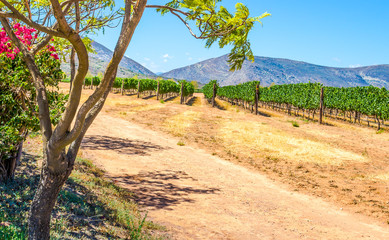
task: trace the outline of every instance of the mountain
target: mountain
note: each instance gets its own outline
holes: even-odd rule
[[[89,53],[89,57],[90,63],[89,71],[92,75],[96,75],[101,72],[102,73],[105,71],[106,67],[113,56],[113,52],[98,42],[95,41],[91,44],[96,53]],[[156,77],[156,75],[151,71],[135,61],[125,56],[124,56],[119,66],[117,77],[131,77],[135,75],[142,77]],[[69,75],[70,71],[70,66],[67,60],[67,62],[61,64],[62,70]]]
[[[232,85],[249,81],[257,80],[261,81],[261,85],[268,86],[273,83],[278,84],[316,82],[320,82],[327,86],[343,87],[362,86],[374,85],[373,86],[389,88],[389,65],[381,65],[353,68],[337,68],[321,66],[298,61],[277,58],[259,57],[255,57],[255,62],[245,61],[241,70],[230,73],[227,60],[229,55],[225,55],[220,57],[210,59],[188,66],[170,71],[161,75],[162,76],[168,78],[195,80],[203,84],[207,83],[211,80],[218,80],[222,86],[227,85]]]

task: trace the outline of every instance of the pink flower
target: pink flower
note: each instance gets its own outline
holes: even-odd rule
[[[50,55],[54,58],[54,59],[59,60],[59,58],[57,54],[54,53]]]
[[[49,45],[48,47],[48,51],[53,52],[57,51],[56,50],[53,46]]]
[[[20,23],[13,24],[14,32],[17,37],[27,48],[27,49],[31,50],[31,48],[32,40],[38,38],[38,34],[32,34],[37,31],[33,28],[29,28],[25,26],[21,26]],[[0,31],[0,54],[4,54],[7,58],[15,59],[16,55],[20,53],[20,49],[14,46],[11,40],[8,36],[3,27]],[[56,50],[54,46],[49,45],[47,48],[46,52],[50,52],[52,57],[58,61],[59,57],[57,53],[56,55]],[[51,39],[52,42],[55,39]]]
[[[15,58],[15,54],[7,53],[6,55],[7,57],[12,59],[13,61]]]

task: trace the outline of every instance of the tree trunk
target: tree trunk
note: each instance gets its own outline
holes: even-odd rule
[[[158,81],[157,85],[156,98],[158,101],[159,99],[160,85],[160,81]]]
[[[137,88],[138,90],[137,94],[137,98],[140,98],[140,91],[139,93],[140,87],[140,80],[138,80],[138,87]]]
[[[60,174],[54,174],[50,172],[47,168],[43,168],[42,171],[41,176],[38,187],[30,208],[28,223],[29,223],[28,229],[29,231],[29,240],[46,240],[50,239],[50,224],[51,214],[57,200],[58,195],[61,189],[69,175],[71,170],[66,171]]]
[[[216,91],[216,85],[214,82],[213,86],[213,90],[212,103],[212,107],[215,107],[215,103]]]
[[[180,104],[183,104],[184,99],[183,98],[183,82],[181,83],[180,96]]]
[[[70,60],[70,75],[71,73],[70,80],[70,91],[71,91],[73,83],[74,78],[76,73],[76,66],[75,62],[76,52],[74,48],[74,46],[71,51]]]
[[[124,95],[124,79],[121,79],[122,83],[121,84],[121,95]]]
[[[320,108],[319,119],[319,123],[322,124],[323,120],[322,122],[323,118],[324,102],[324,88],[321,88],[320,95]]]
[[[376,115],[376,119],[378,124],[377,129],[380,130],[381,129],[381,125],[379,117]]]
[[[5,182],[13,179],[14,177],[15,171],[22,154],[23,142],[23,140],[18,146],[16,150],[12,152],[10,157],[0,161],[0,182]]]
[[[256,87],[255,96],[255,115],[258,115],[258,109],[259,93],[259,86],[257,83]]]

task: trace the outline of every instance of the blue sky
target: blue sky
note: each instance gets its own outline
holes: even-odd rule
[[[338,67],[351,67],[382,64],[389,64],[389,0],[261,0],[224,0],[221,4],[233,12],[235,3],[242,2],[249,7],[251,16],[258,16],[267,11],[273,16],[263,19],[263,27],[258,23],[249,35],[254,55],[261,56],[292,59],[320,65]],[[153,9],[146,10],[127,51],[126,55],[145,66],[154,72],[165,72],[180,67],[186,66],[210,58],[217,57],[229,53],[230,48],[219,49],[216,43],[210,50],[204,47],[205,41],[194,39],[183,24],[176,17],[169,14],[161,16]],[[104,35],[102,32],[92,38],[111,49],[115,46],[120,30],[119,26],[117,29],[106,29]],[[149,0],[148,4],[161,4],[168,1],[154,0]],[[118,6],[122,5],[123,0],[116,1]]]

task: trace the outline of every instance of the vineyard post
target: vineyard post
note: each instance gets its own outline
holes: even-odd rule
[[[181,82],[180,97],[180,104],[183,104],[183,94],[184,84],[183,86],[184,82]]]
[[[124,95],[124,79],[124,78],[120,80],[122,80],[121,89],[121,95]]]
[[[215,107],[215,103],[216,91],[216,83],[214,83],[213,86],[213,92],[212,103],[212,107]]]
[[[259,86],[257,83],[256,87],[255,96],[255,115],[259,114],[258,113],[258,109],[259,93]]]
[[[157,100],[159,100],[159,96],[160,86],[160,81],[158,81],[157,84],[157,90],[156,94]]]
[[[140,80],[138,80],[138,84],[137,89],[138,90],[137,93],[137,98],[140,98]]]
[[[319,123],[322,124],[323,115],[324,101],[324,89],[322,86],[320,93],[320,110]]]
[[[376,117],[378,125],[378,130],[380,130],[381,129],[381,125],[380,120],[377,114]]]

